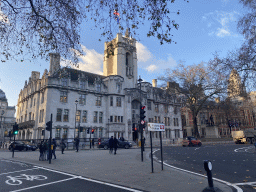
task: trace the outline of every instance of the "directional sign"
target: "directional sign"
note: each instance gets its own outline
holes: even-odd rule
[[[148,131],[165,131],[165,127],[164,124],[158,123],[148,123]]]

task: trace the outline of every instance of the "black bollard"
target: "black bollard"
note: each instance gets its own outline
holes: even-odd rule
[[[205,192],[221,192],[223,191],[218,188],[214,187],[213,183],[212,174],[212,165],[211,161],[207,160],[205,160],[204,163],[204,169],[205,169],[207,173],[208,183],[208,187],[207,187],[202,191]]]

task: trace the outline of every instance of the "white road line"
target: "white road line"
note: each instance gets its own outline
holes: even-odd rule
[[[236,152],[238,152],[238,150],[246,148],[245,149],[253,148],[251,146],[249,147],[244,147],[233,150]]]
[[[71,178],[65,179],[57,181],[44,184],[34,186],[26,188],[15,190],[10,192],[17,192],[26,190],[40,187],[53,184],[62,182],[74,179],[78,178],[77,177],[73,177]]]
[[[62,174],[74,177],[75,178],[77,178],[93,182],[102,184],[112,186],[114,187],[123,189],[135,192],[141,192],[141,191],[125,187],[114,184],[108,183],[101,181],[96,180],[87,178],[80,176],[78,176],[66,173],[59,171],[54,170],[42,167],[38,167],[38,168],[46,170],[53,172]]]
[[[236,183],[233,185],[251,185],[256,184],[256,182],[246,182],[242,183]]]
[[[36,166],[33,167],[37,167],[37,168],[46,170],[57,173],[69,176],[73,177],[77,177],[77,175],[75,175],[67,173],[54,170],[47,168]]]
[[[32,169],[28,169],[16,171],[4,173],[1,173],[0,176],[2,175],[14,173],[26,171],[37,169],[39,168],[30,168]]]
[[[170,165],[164,162],[163,163],[163,164],[174,169],[175,169],[189,173],[199,176],[207,178],[207,176],[197,173],[183,169],[176,167]],[[213,180],[226,184],[226,185],[234,187],[237,191],[238,192],[243,192],[243,190],[234,184],[227,182],[223,180],[218,179],[213,177]],[[157,151],[161,149],[156,149],[158,150],[153,151],[153,154]],[[157,160],[160,164],[162,162],[158,160]]]
[[[139,190],[138,190],[125,187],[114,184],[112,184],[104,182],[91,179],[85,178],[81,176],[78,178],[85,180],[93,182],[102,184],[118,188],[123,189],[130,191],[137,192],[143,192]]]

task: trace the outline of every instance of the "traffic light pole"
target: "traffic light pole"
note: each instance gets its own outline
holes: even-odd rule
[[[51,144],[52,136],[52,113],[51,115],[51,121],[50,119],[51,123],[50,135],[49,148],[49,164],[51,164],[52,154]]]
[[[141,140],[141,160],[143,163],[143,140],[142,142],[143,138],[143,129],[140,121],[140,125],[138,126],[140,126]],[[142,102],[141,87],[142,78],[141,80],[140,76],[138,80],[140,84],[140,108],[141,110]]]
[[[14,154],[15,142],[15,134],[12,136],[14,137],[14,141],[12,149],[12,158],[14,158]]]

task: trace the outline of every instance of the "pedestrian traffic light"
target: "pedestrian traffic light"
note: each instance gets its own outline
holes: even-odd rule
[[[47,131],[51,131],[52,127],[52,121],[48,121],[46,124],[46,129]]]
[[[94,134],[94,129],[93,130],[92,128],[91,133]]]
[[[89,134],[89,127],[87,130],[87,134]]]
[[[18,133],[18,128],[19,130],[17,123],[15,121],[15,124],[13,126],[13,135],[17,135]]]
[[[140,120],[143,120],[143,122],[146,116],[145,115],[145,106],[141,106],[140,109]]]

